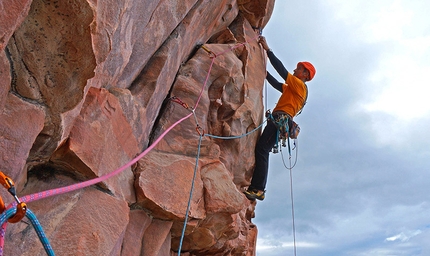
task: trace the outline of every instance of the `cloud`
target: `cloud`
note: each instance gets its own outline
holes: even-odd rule
[[[309,249],[311,248],[316,249],[320,246],[319,245],[314,243],[301,242],[297,242],[295,245],[294,242],[289,241],[276,241],[276,244],[273,243],[273,239],[266,239],[262,238],[257,241],[257,254],[266,255],[285,255],[286,252],[293,252],[295,247],[298,251]]]
[[[422,231],[420,230],[416,230],[414,231],[402,232],[394,236],[389,237],[385,239],[385,241],[392,242],[397,241],[406,242],[410,240],[411,238],[416,236],[422,233]]]

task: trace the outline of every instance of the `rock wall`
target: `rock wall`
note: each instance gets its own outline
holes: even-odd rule
[[[111,173],[135,159],[135,163],[118,174],[95,185],[28,203],[28,207],[36,214],[57,255],[177,255],[180,246],[182,255],[255,255],[257,228],[251,222],[255,205],[247,200],[241,191],[249,184],[254,162],[253,150],[259,131],[232,141],[208,136],[238,136],[253,130],[263,121],[262,87],[265,76],[265,54],[257,43],[258,29],[266,25],[273,10],[274,0],[150,0],[132,1],[108,0],[104,1],[86,0],[0,0],[0,170],[13,179],[20,196],[78,183]],[[44,249],[31,225],[25,219],[17,224],[9,224],[5,236],[4,255],[45,255]],[[0,193],[6,203],[11,203],[13,198],[3,189]]]

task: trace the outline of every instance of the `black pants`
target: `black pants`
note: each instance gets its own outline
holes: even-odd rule
[[[249,189],[255,189],[264,191],[265,189],[267,180],[269,163],[269,154],[276,142],[277,132],[278,128],[273,122],[269,120],[264,130],[257,143],[255,150],[255,167],[253,175]]]

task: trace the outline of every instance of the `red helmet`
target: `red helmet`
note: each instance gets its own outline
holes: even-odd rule
[[[305,69],[307,69],[309,72],[309,80],[307,81],[311,81],[315,75],[316,71],[315,67],[309,62],[300,62],[296,65],[303,65]]]

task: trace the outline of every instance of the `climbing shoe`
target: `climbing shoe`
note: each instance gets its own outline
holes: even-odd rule
[[[265,191],[260,191],[253,189],[249,189],[245,191],[244,192],[244,193],[249,200],[253,200],[257,199],[263,201],[265,197]]]

